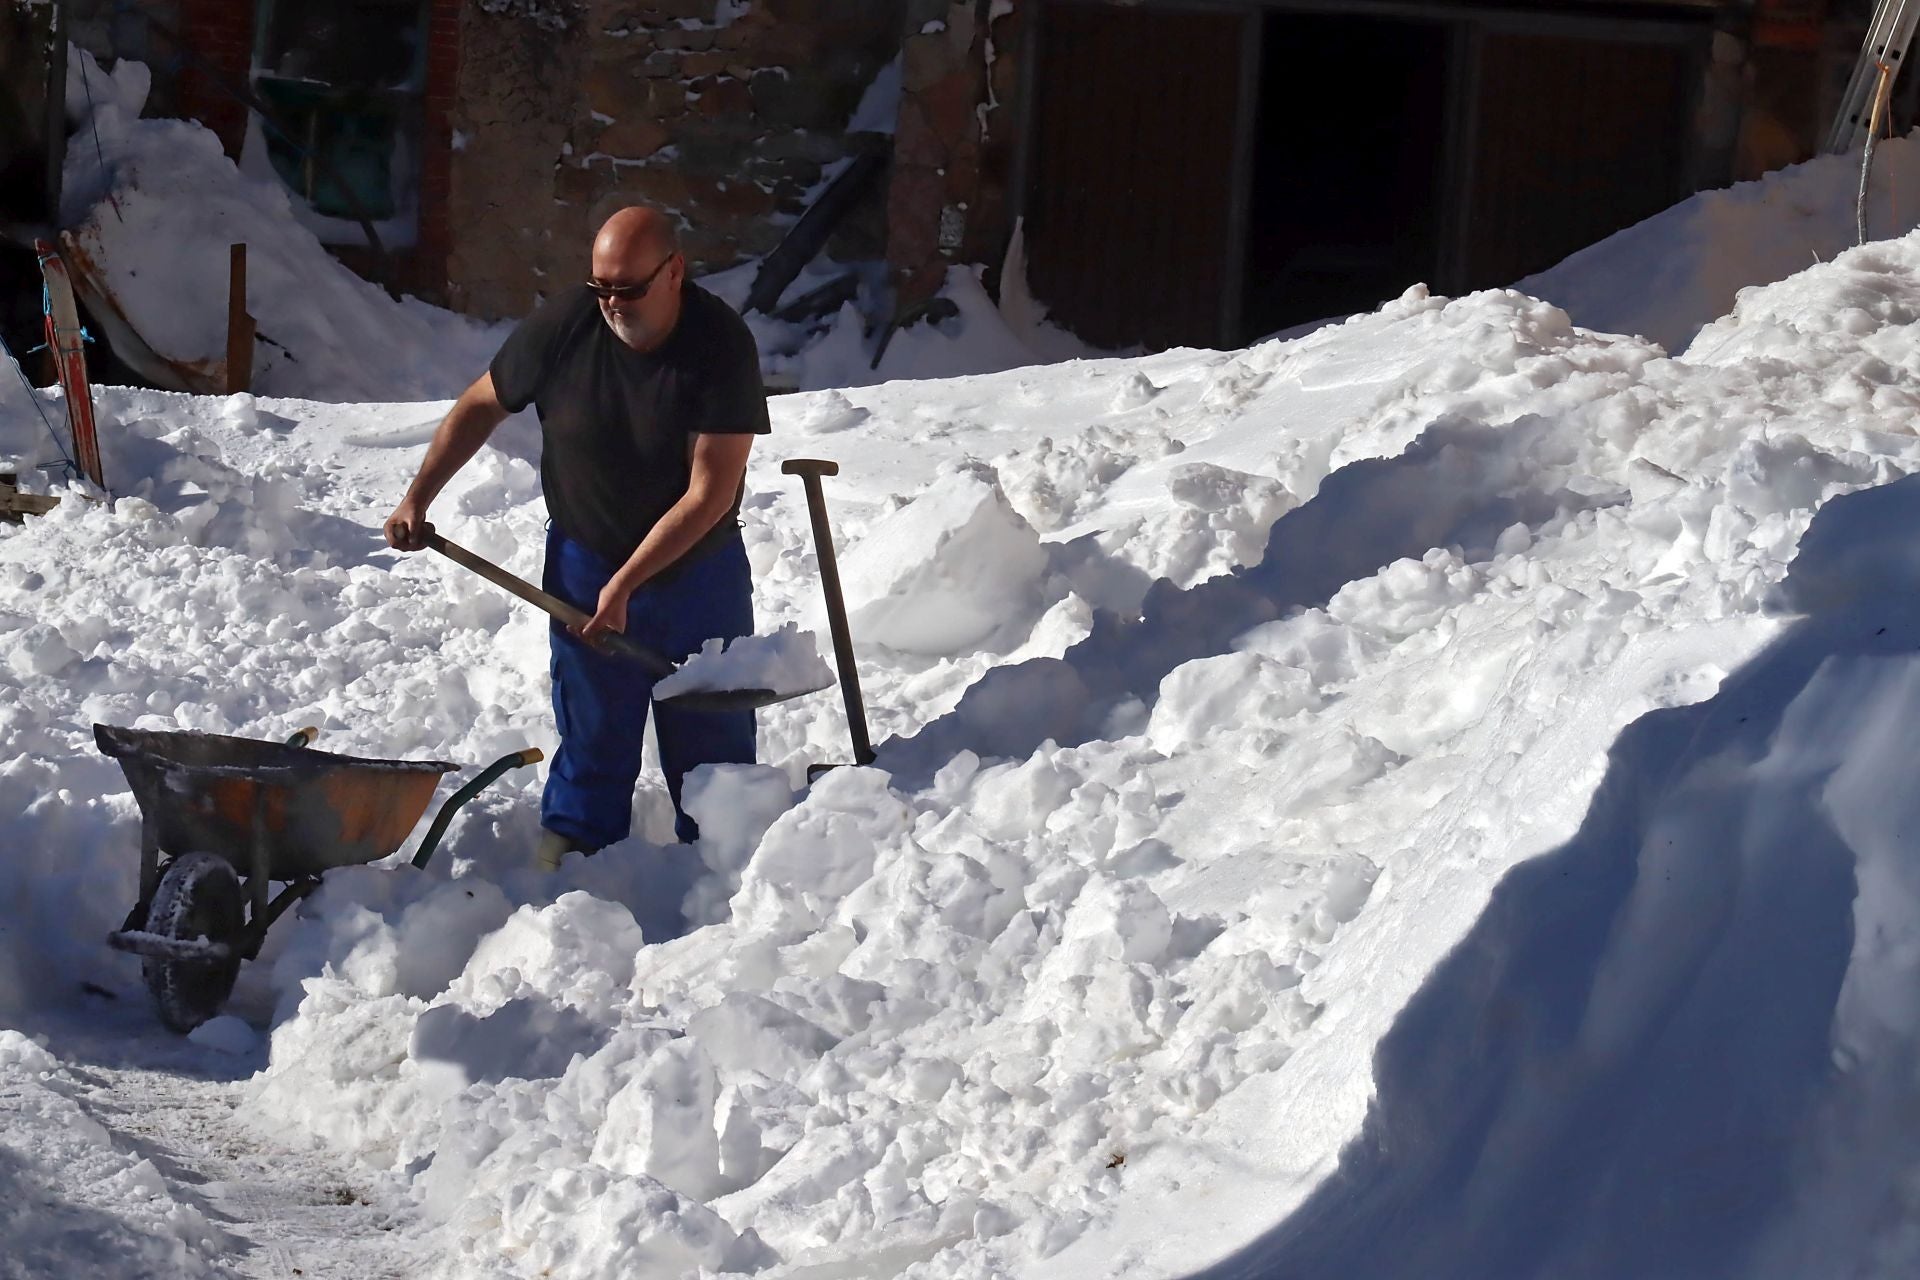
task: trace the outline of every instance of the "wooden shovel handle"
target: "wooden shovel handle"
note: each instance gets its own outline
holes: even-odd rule
[[[540,608],[576,632],[589,621],[590,615],[579,608],[531,584],[468,549],[451,542],[436,532],[428,531],[423,538],[424,545],[476,573],[523,600]],[[676,665],[663,654],[618,632],[608,632],[594,642],[603,649],[635,661],[657,679],[671,673]]]
[[[826,459],[792,458],[782,462],[782,473],[801,476],[806,497],[834,652],[856,764],[869,765],[876,758],[870,743],[847,617],[820,477],[838,475],[838,463]]]

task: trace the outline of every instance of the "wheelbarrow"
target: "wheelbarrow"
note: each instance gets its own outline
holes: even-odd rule
[[[219,1012],[231,993],[242,961],[257,957],[268,929],[288,909],[317,888],[325,871],[368,864],[393,854],[426,811],[442,775],[460,767],[446,762],[365,759],[306,749],[319,731],[305,728],[282,742],[191,732],[144,731],[94,724],[98,750],[119,761],[142,815],[139,899],[108,945],[142,957],[144,979],[165,1025],[184,1034]],[[495,760],[444,802],[413,857],[413,866],[426,866],[456,812],[507,770],[539,762],[543,753],[530,747]]]

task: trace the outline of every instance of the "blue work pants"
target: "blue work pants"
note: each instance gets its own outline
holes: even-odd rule
[[[552,694],[559,740],[542,799],[542,825],[592,850],[625,838],[630,832],[632,793],[641,768],[645,725],[652,710],[662,770],[676,811],[676,834],[681,841],[697,839],[697,827],[680,806],[683,778],[694,767],[708,763],[754,763],[756,756],[754,712],[696,712],[652,703],[653,680],[631,660],[590,648],[556,622],[550,629]],[[674,567],[665,582],[647,583],[633,593],[628,605],[626,634],[678,661],[698,650],[705,639],[741,637],[753,633],[750,566],[737,531],[718,546]],[[618,568],[550,525],[544,575],[545,590],[592,614],[600,591]]]

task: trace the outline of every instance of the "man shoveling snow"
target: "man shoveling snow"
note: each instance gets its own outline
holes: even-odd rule
[[[697,827],[681,806],[682,779],[698,764],[755,762],[755,723],[752,711],[702,712],[654,704],[652,677],[592,643],[608,633],[624,633],[675,658],[691,655],[708,639],[745,637],[753,631],[751,574],[737,518],[752,437],[771,431],[754,339],[742,320],[721,301],[685,278],[686,264],[670,219],[637,205],[609,217],[593,242],[590,280],[555,296],[521,324],[441,423],[413,482],[385,525],[389,544],[406,552],[426,546],[429,504],[509,413],[535,404],[542,427],[541,479],[551,518],[544,574],[545,589],[591,615],[579,631],[551,628],[553,703],[560,740],[542,802],[541,866],[555,867],[568,850],[594,851],[627,836],[649,708],[681,841],[696,839]]]

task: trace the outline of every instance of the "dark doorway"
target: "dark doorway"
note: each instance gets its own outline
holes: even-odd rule
[[[1029,284],[1055,320],[1097,347],[1237,346],[1311,322],[1371,310],[1419,282],[1450,296],[1515,282],[1672,204],[1712,178],[1692,152],[1694,102],[1713,31],[1710,5],[1624,16],[1617,8],[1409,1],[1390,16],[1339,11],[1340,0],[1282,0],[1167,7],[1072,0],[1031,0],[1039,8],[1024,199]]]
[[[1346,16],[1273,13],[1264,19],[1259,94],[1254,136],[1241,334],[1243,342],[1305,322],[1370,309],[1415,283],[1433,280],[1439,259],[1449,74],[1449,28],[1440,24]]]

